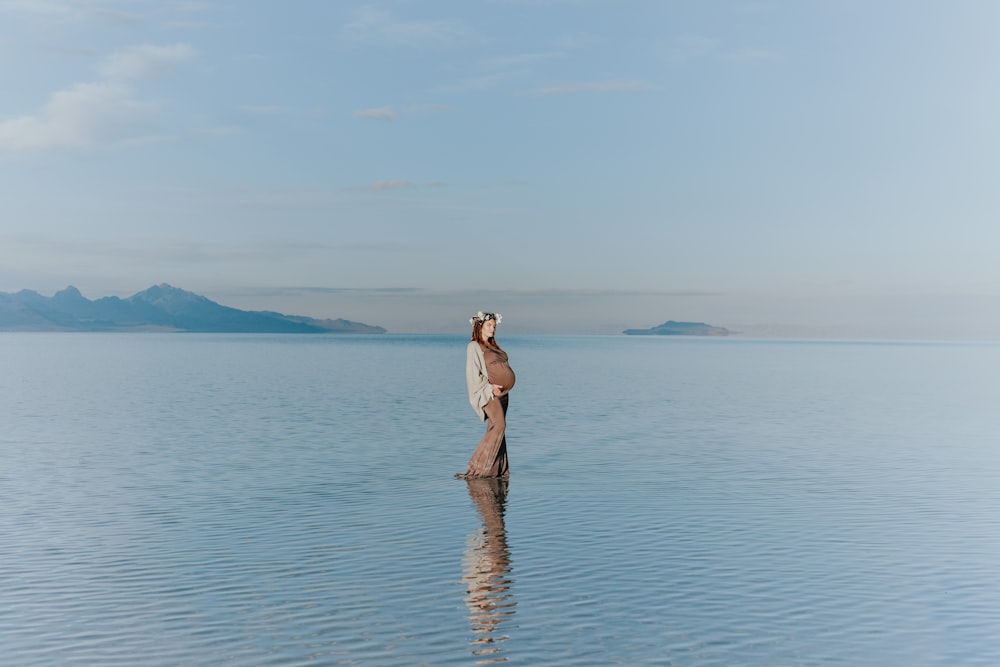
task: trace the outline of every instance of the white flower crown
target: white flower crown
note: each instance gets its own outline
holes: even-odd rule
[[[470,324],[474,324],[477,322],[484,322],[488,320],[494,320],[498,326],[502,320],[502,315],[498,313],[494,313],[479,311],[477,314],[470,318]]]

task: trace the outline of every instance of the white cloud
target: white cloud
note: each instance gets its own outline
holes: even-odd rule
[[[625,81],[621,82],[589,82],[547,87],[536,90],[535,94],[542,96],[583,93],[590,92],[613,92],[643,90],[647,90],[652,87],[647,83],[639,81]]]
[[[389,105],[385,107],[373,108],[359,110],[352,113],[356,117],[371,120],[382,120],[382,121],[395,119],[395,114],[393,110]]]
[[[0,153],[20,153],[62,148],[87,148],[122,135],[141,118],[156,110],[156,105],[135,100],[129,88],[116,84],[104,82],[81,84],[52,94],[43,108],[36,114],[0,121]]]
[[[149,77],[165,66],[170,64],[187,60],[193,57],[195,51],[188,45],[182,44],[168,46],[140,45],[111,55],[106,58],[100,67],[100,73],[106,79],[113,80],[132,81]]]
[[[424,20],[407,20],[399,18],[389,11],[371,7],[366,7],[357,11],[353,19],[342,28],[342,36],[347,43],[354,46],[368,45],[413,48],[449,48],[470,43],[480,39],[472,29],[460,22],[448,19]]]
[[[52,93],[46,103],[36,113],[0,120],[0,154],[20,154],[61,149],[83,149],[114,141],[142,142],[143,137],[134,135],[142,121],[159,109],[159,104],[138,100],[132,84],[151,75],[165,64],[185,60],[193,56],[193,50],[187,45],[160,47],[145,45],[110,55],[100,66],[101,80],[82,83]]]

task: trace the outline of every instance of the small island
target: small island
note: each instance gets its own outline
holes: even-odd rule
[[[731,333],[727,328],[713,326],[699,322],[679,322],[670,320],[662,324],[646,329],[627,329],[622,332],[627,335],[648,335],[671,336],[727,336]]]

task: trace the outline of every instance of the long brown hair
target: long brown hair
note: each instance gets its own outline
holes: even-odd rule
[[[473,326],[471,340],[484,345],[482,338],[482,328],[486,321],[493,320],[495,323],[495,319],[493,317],[481,321],[476,318],[473,322]],[[489,346],[498,350],[501,350],[500,346],[496,343],[495,336],[488,339],[485,343],[485,345]]]

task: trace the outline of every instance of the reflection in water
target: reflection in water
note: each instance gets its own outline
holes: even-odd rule
[[[510,620],[516,604],[510,598],[510,553],[507,546],[504,516],[508,485],[506,479],[468,479],[469,494],[476,504],[482,518],[482,527],[475,533],[469,535],[463,565],[466,596],[471,628],[475,634],[472,643],[472,654],[480,658],[478,664],[505,662],[506,658],[500,655],[501,647],[498,643],[508,638],[502,632],[501,624]]]

